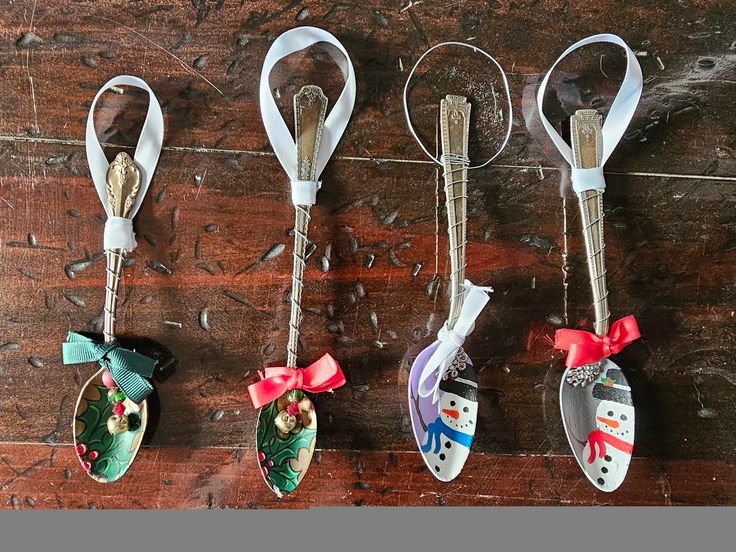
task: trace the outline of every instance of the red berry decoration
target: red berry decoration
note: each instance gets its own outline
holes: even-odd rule
[[[118,403],[114,405],[112,409],[113,413],[119,416],[121,416],[125,414],[125,407],[122,403]]]
[[[90,451],[88,456],[89,460],[93,461],[97,459],[99,456],[99,452],[94,450],[93,450],[91,451]]]
[[[102,377],[102,382],[106,387],[111,388],[116,387],[117,385],[114,379],[108,370],[104,370]]]
[[[84,470],[87,472],[91,471],[92,466],[90,462],[88,461],[82,461],[81,463]]]
[[[75,448],[76,453],[80,456],[83,456],[87,451],[87,447],[86,445],[82,443],[78,443]]]
[[[265,459],[266,458],[264,453],[262,451],[258,451],[257,456],[259,462],[263,462]]]
[[[292,402],[287,406],[286,410],[289,415],[294,417],[298,416],[299,412],[299,406],[297,402]]]
[[[262,473],[264,477],[267,477],[269,472],[267,468],[264,466],[262,466],[261,469]]]
[[[272,460],[269,460],[267,463],[268,467],[273,467],[274,463]]]

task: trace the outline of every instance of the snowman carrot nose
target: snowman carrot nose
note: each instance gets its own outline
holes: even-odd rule
[[[619,427],[620,423],[614,420],[609,419],[598,416],[597,420],[615,429]]]
[[[458,419],[460,415],[458,410],[450,409],[442,409],[442,412],[446,414],[456,420]]]

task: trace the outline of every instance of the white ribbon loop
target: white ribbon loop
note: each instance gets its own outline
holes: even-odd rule
[[[464,299],[460,314],[453,328],[449,328],[447,320],[438,334],[438,347],[430,357],[421,372],[418,384],[418,393],[420,397],[432,396],[433,405],[439,400],[439,386],[443,376],[448,370],[467,336],[471,334],[474,329],[476,320],[489,300],[489,293],[493,292],[493,288],[473,285],[468,279],[464,281]]]
[[[298,27],[285,32],[276,39],[267,53],[262,70],[259,91],[262,120],[271,145],[280,163],[292,182],[292,196],[309,199],[313,191],[315,198],[319,185],[314,189],[303,185],[299,179],[295,142],[277,107],[269,82],[269,76],[274,66],[283,58],[321,42],[329,43],[337,48],[340,55],[330,50],[326,50],[333,58],[340,68],[345,80],[344,88],[325,121],[316,168],[316,180],[320,176],[336,147],[346,128],[354,107],[356,91],[356,85],[354,71],[349,55],[341,43],[329,32],[313,27]],[[293,203],[304,205],[315,204],[313,198],[310,203]]]
[[[136,246],[132,222],[140,207],[147,191],[158,161],[163,143],[164,127],[163,116],[158,100],[150,87],[141,79],[133,76],[121,75],[113,78],[102,86],[92,101],[86,124],[86,153],[91,175],[99,197],[108,216],[104,234],[104,248],[133,250]],[[107,172],[109,163],[97,137],[94,124],[94,111],[98,100],[103,93],[113,87],[128,85],[147,91],[149,95],[149,105],[145,121],[135,150],[134,159],[141,173],[140,189],[135,202],[127,218],[113,216],[107,195]]]
[[[602,168],[623,136],[634,114],[642,92],[643,80],[641,68],[635,55],[622,38],[612,34],[598,34],[583,39],[572,45],[563,52],[550,68],[541,83],[537,95],[537,106],[542,124],[557,148],[570,166],[574,168],[574,159],[571,147],[567,144],[545,116],[543,112],[543,102],[547,84],[554,69],[568,54],[584,46],[594,43],[612,43],[624,49],[627,59],[626,71],[620,88],[605,119],[602,129],[603,148],[601,166],[593,169],[573,169],[572,177],[574,190],[577,194],[587,190],[603,190],[605,186]]]

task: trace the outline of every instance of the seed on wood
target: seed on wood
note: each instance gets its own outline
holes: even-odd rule
[[[153,296],[150,294],[146,294],[140,301],[140,303],[146,305],[151,303],[153,299]]]
[[[18,343],[14,342],[7,342],[7,343],[0,345],[0,352],[2,352],[16,350],[20,349],[20,345]]]
[[[129,268],[135,265],[136,261],[134,257],[127,257],[123,262],[123,267],[125,268]]]
[[[342,321],[338,321],[338,322],[328,325],[327,329],[331,333],[338,333],[340,334],[344,332],[344,324]]]
[[[171,321],[167,320],[163,320],[163,324],[168,327],[173,328],[181,329],[183,326],[181,322]]]
[[[35,368],[42,368],[44,365],[43,361],[40,358],[36,357],[30,357],[27,359],[30,365]]]
[[[166,190],[162,190],[156,195],[155,200],[154,200],[156,204],[159,204],[165,200],[167,196]]]
[[[27,237],[28,244],[32,247],[37,247],[38,243],[37,239],[34,233],[30,232]]]
[[[195,242],[194,255],[195,259],[197,260],[201,259],[201,238],[198,236]]]
[[[326,314],[328,318],[334,318],[335,314],[335,308],[333,303],[328,303],[325,310]]]
[[[276,258],[284,252],[285,248],[285,244],[279,243],[274,245],[265,252],[261,257],[261,261],[268,261],[272,260]]]
[[[77,218],[81,216],[81,213],[78,211],[74,209],[70,209],[66,211],[68,212],[67,213],[70,217]]]
[[[223,293],[225,296],[239,303],[244,305],[256,309],[255,304],[250,301],[241,295],[235,293],[228,290],[224,290]]]
[[[378,318],[376,313],[372,311],[371,310],[369,317],[370,323],[373,329],[376,330],[378,329]]]
[[[20,36],[16,42],[16,48],[26,48],[43,43],[43,41],[40,37],[33,33],[29,32],[25,32]]]
[[[173,207],[171,211],[171,226],[172,230],[176,229],[178,225],[178,221],[179,217],[180,209],[179,207]]]
[[[347,295],[348,302],[353,305],[357,303],[357,299],[355,294],[353,292],[349,292]]]
[[[360,298],[365,298],[366,294],[364,286],[361,282],[356,282],[354,286],[355,291],[357,296]]]
[[[394,250],[390,249],[388,254],[389,260],[392,265],[399,268],[403,268],[407,266],[405,263],[398,259]]]
[[[207,56],[203,55],[194,60],[193,64],[192,64],[194,68],[199,70],[200,69],[204,68],[207,62]]]
[[[428,284],[427,289],[427,296],[432,297],[436,293],[440,280],[439,275],[435,274],[432,278]]]
[[[376,257],[374,254],[369,253],[365,255],[364,256],[363,263],[364,267],[368,269],[372,268],[373,265]]]
[[[64,479],[67,480],[71,480],[72,476],[72,470],[69,468],[65,468],[64,471]]]
[[[393,330],[384,330],[384,334],[385,332],[392,340],[396,340],[398,338],[398,334]]]
[[[359,248],[359,245],[357,240],[353,235],[349,235],[347,239],[348,239],[348,245],[351,255],[355,255]]]
[[[98,54],[101,58],[106,59],[112,59],[116,57],[116,53],[112,51],[100,51]]]
[[[208,331],[210,330],[209,321],[209,312],[208,308],[205,308],[200,311],[198,319],[199,325],[203,330]]]
[[[262,356],[267,357],[271,356],[274,353],[275,349],[275,345],[272,343],[268,343],[264,345],[263,345],[261,349],[261,352]]]
[[[386,213],[379,217],[379,222],[380,222],[385,225],[389,225],[393,223],[396,218],[398,214],[398,210],[394,210],[396,211],[391,211],[387,213]]]
[[[208,224],[204,227],[204,231],[208,233],[216,232],[219,231],[219,225],[212,223],[213,224]]]
[[[154,260],[147,260],[147,266],[152,269],[162,274],[167,275],[171,275],[172,271],[162,263],[160,261],[154,259]]]
[[[197,263],[196,267],[207,272],[211,275],[215,275],[215,270],[209,263],[205,262],[199,262],[201,263]]]
[[[211,420],[214,421],[219,421],[224,415],[225,414],[224,410],[216,410],[211,416]]]
[[[305,260],[308,260],[315,251],[316,251],[317,247],[315,243],[311,242],[309,242],[306,249],[305,254]]]
[[[25,499],[26,504],[32,508],[36,506],[36,499],[28,496],[26,496]]]
[[[86,304],[84,300],[68,292],[63,292],[63,294],[62,294],[69,302],[78,307],[83,308],[87,305]]]
[[[299,22],[303,21],[309,16],[310,12],[309,8],[307,7],[303,7],[297,14],[295,18]]]
[[[411,277],[416,277],[419,273],[423,267],[422,263],[416,263],[413,267],[411,273]]]
[[[97,67],[97,61],[92,58],[88,56],[83,56],[82,59],[82,63],[88,67],[93,68]]]
[[[386,495],[392,492],[394,490],[390,487],[384,487],[380,490],[380,494],[382,495]]]
[[[28,269],[24,267],[21,267],[18,269],[21,274],[33,280],[36,280],[36,276],[33,272]]]

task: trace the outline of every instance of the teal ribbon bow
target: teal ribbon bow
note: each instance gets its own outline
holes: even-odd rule
[[[116,342],[101,342],[74,332],[69,332],[67,340],[62,346],[63,364],[75,364],[91,362],[97,362],[104,368],[108,369],[119,387],[128,398],[137,404],[141,403],[154,389],[152,383],[146,378],[151,378],[158,361],[122,347]]]

